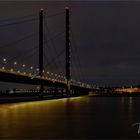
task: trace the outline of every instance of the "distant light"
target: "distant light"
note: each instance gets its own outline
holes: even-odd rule
[[[17,65],[17,62],[15,60],[14,65]]]
[[[45,72],[43,69],[43,74]]]
[[[25,74],[26,74],[26,72],[22,73]]]
[[[3,61],[6,61],[6,58],[3,58]]]
[[[18,73],[20,73],[19,69],[17,72]]]
[[[43,11],[45,9],[41,8],[40,11]]]
[[[5,68],[6,67],[2,67],[3,71]]]
[[[38,86],[35,88],[40,89],[40,87]]]
[[[6,64],[7,60],[6,58],[5,58],[3,58],[3,62],[5,62]]]
[[[65,9],[69,9],[70,8],[66,6]]]
[[[13,72],[13,69],[10,69],[11,72]]]
[[[38,71],[39,71],[39,68],[35,69]]]
[[[31,69],[33,69],[32,65],[30,68]]]
[[[27,65],[23,64],[22,67],[25,67]]]

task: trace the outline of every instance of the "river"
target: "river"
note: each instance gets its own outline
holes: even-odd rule
[[[140,135],[137,134],[137,127],[132,126],[132,124],[140,122],[140,97],[95,97],[83,96],[81,97],[74,97],[66,99],[45,100],[41,101],[24,102],[18,103],[0,104],[0,139],[43,139],[52,138],[57,139],[55,138],[64,139],[77,139],[77,138],[81,139],[96,138],[94,139],[103,138],[110,139],[110,138],[114,139],[125,138],[140,138]]]

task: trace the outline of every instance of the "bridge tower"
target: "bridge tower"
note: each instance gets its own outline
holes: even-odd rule
[[[43,9],[40,9],[39,16],[39,76],[42,77],[43,75]],[[43,85],[40,85],[40,96],[43,92],[43,88],[44,89]]]
[[[66,13],[66,90],[67,96],[70,96],[70,86],[71,82],[70,69],[70,44],[69,31],[70,33],[69,28],[69,7],[65,7]]]

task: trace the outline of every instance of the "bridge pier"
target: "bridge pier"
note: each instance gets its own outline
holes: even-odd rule
[[[44,86],[41,85],[39,91],[39,98],[42,99],[43,98]]]

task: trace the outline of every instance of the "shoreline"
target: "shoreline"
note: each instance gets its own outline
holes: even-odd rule
[[[6,96],[0,96],[0,104],[14,103],[23,102],[38,101],[48,100],[59,99],[67,98],[76,97],[82,96],[95,97],[140,97],[140,93],[120,93],[122,94],[118,93],[120,94],[116,93],[89,93],[91,94],[83,95],[73,95],[69,97],[68,97],[65,95],[52,95],[40,96],[42,97],[35,95],[37,96],[14,96],[10,95]]]
[[[68,98],[75,97],[86,96],[88,95],[73,95],[68,97],[65,95],[54,95],[56,96],[51,95],[49,96],[0,96],[0,104],[14,103],[23,102],[38,101],[42,101],[47,100],[45,101],[50,100],[59,99]]]
[[[99,92],[100,93],[96,92],[98,93],[92,93],[88,95],[91,97],[140,97],[140,93],[139,92],[133,93],[134,92],[130,93],[125,92],[123,93],[116,93],[110,92],[112,93]]]

